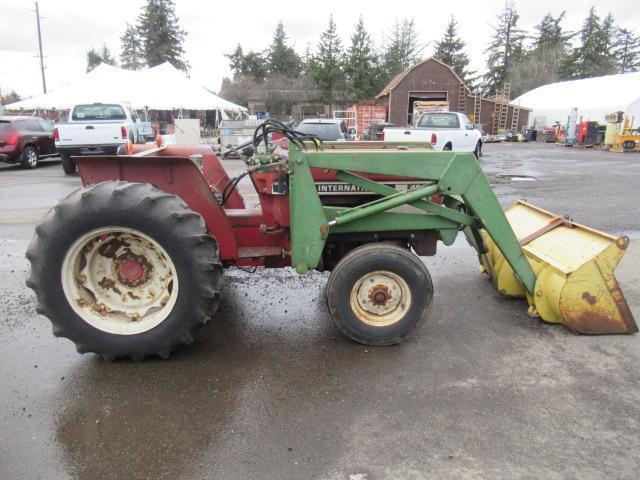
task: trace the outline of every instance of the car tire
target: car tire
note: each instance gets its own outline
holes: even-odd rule
[[[21,163],[24,168],[32,169],[39,167],[39,161],[38,152],[36,148],[32,146],[26,146],[23,150],[21,156]]]
[[[406,340],[417,327],[426,319],[433,296],[433,285],[427,268],[417,256],[400,247],[382,243],[363,245],[351,251],[341,260],[331,274],[326,287],[326,299],[329,311],[337,326],[344,334],[356,342],[368,345],[387,345],[396,344]]]
[[[70,175],[75,174],[77,169],[75,161],[74,161],[67,155],[61,155],[61,162],[63,170],[65,174]]]
[[[477,159],[479,160],[482,155],[482,147],[481,142],[477,142],[476,146],[474,150],[474,154],[476,158]]]
[[[36,311],[50,319],[54,335],[69,338],[80,353],[93,352],[110,361],[120,358],[129,358],[138,361],[150,356],[168,357],[172,351],[193,341],[195,335],[216,311],[219,301],[223,272],[216,240],[208,234],[203,218],[178,197],[147,184],[118,181],[107,181],[76,190],[51,209],[38,226],[26,254],[30,264],[27,286],[34,290],[37,300]]]

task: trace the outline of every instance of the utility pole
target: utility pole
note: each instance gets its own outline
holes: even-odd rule
[[[41,31],[39,9],[37,0],[35,3],[35,7],[37,23],[38,40],[39,48],[39,54],[41,71],[42,79],[43,90],[45,94],[47,93],[45,75],[44,60],[42,46]]]

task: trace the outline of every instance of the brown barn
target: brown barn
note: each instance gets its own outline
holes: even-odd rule
[[[505,91],[495,97],[487,98],[474,93],[470,89],[451,67],[434,58],[430,57],[405,70],[392,79],[389,83],[376,97],[377,102],[387,107],[387,120],[395,125],[403,126],[412,124],[413,103],[419,101],[449,102],[449,110],[467,114],[472,123],[479,123],[485,133],[493,134],[502,129],[519,131],[528,124],[530,109],[509,104],[509,87],[506,85]]]

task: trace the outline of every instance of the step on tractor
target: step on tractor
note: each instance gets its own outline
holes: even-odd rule
[[[131,358],[137,361],[153,355],[165,358],[178,347],[191,343],[202,326],[213,317],[220,300],[224,268],[263,269],[291,267],[301,275],[313,269],[330,271],[325,293],[327,308],[339,329],[354,341],[369,345],[388,345],[404,341],[428,316],[433,294],[433,282],[420,256],[435,255],[438,241],[450,246],[461,234],[476,251],[482,268],[500,294],[527,298],[529,314],[584,334],[633,333],[638,329],[613,272],[628,245],[627,237],[613,237],[520,201],[504,213],[474,153],[435,152],[426,144],[371,142],[325,142],[294,131],[273,120],[257,128],[253,140],[240,151],[247,170],[231,179],[209,146],[130,145],[122,156],[75,157],[84,186],[67,196],[41,220],[26,254],[31,266],[26,284],[36,292],[36,311],[50,318],[54,335],[72,339],[80,353],[95,352],[106,359]],[[254,187],[260,203],[255,209],[246,205],[236,186],[247,175]],[[272,141],[279,134],[289,146]]]

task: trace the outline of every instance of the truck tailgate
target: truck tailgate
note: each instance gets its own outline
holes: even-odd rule
[[[95,122],[93,123],[71,123],[58,125],[59,139],[56,143],[59,147],[69,146],[110,145],[125,143],[127,140],[122,138],[122,123],[118,122]]]
[[[431,141],[432,130],[428,129],[404,128],[384,128],[384,137],[385,141],[396,141],[427,142]]]

